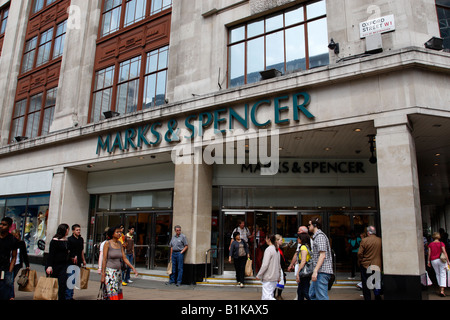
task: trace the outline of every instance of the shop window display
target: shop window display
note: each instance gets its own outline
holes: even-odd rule
[[[44,253],[46,236],[49,201],[49,194],[44,195],[26,196],[4,198],[6,199],[0,199],[0,212],[2,216],[6,216],[12,218],[13,222],[10,232],[16,229],[19,230],[23,240],[25,241],[28,254],[35,256],[42,256]]]

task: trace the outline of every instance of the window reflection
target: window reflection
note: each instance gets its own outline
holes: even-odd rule
[[[283,74],[295,72],[329,64],[328,38],[326,12],[326,0],[295,7],[273,15],[232,28],[229,32],[229,64],[228,68],[229,80],[229,88],[261,80],[260,71],[271,69],[276,69]]]

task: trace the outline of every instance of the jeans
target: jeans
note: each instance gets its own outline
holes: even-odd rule
[[[130,279],[130,272],[131,268],[127,265],[126,271],[123,271],[122,276],[123,282],[128,283],[128,282]],[[131,265],[132,263],[133,265],[133,255],[132,253],[130,254],[127,253],[126,256]]]
[[[14,277],[13,272],[5,271],[4,274],[4,279],[0,280],[0,300],[9,300],[11,297],[11,293],[14,287]]]
[[[184,256],[185,255],[180,252],[173,252],[172,255],[172,273],[170,277],[169,283],[174,283],[181,284],[183,272]],[[175,275],[177,275],[176,279]]]
[[[316,281],[311,281],[311,283],[309,293],[311,300],[329,300],[328,293],[328,284],[331,277],[331,274],[323,273],[318,273]]]

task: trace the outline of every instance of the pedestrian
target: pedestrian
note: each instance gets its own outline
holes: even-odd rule
[[[8,217],[4,217],[1,221],[0,230],[0,300],[12,300],[11,294],[14,284],[13,276],[15,263],[16,263],[17,251],[17,240],[9,231],[9,230],[13,223],[12,219]]]
[[[74,224],[72,227],[72,235],[68,237],[69,253],[69,265],[74,265],[80,268],[86,266],[86,262],[84,252],[84,240],[81,236],[81,228],[79,224]],[[73,300],[74,292],[74,283],[72,283],[72,286],[69,286],[66,291],[66,300]],[[67,275],[70,277],[70,274]]]
[[[355,279],[358,266],[358,259],[357,255],[359,248],[361,240],[361,237],[357,236],[355,232],[352,230],[350,234],[350,239],[349,237],[348,242],[350,247],[351,265],[351,276],[347,279],[351,280]]]
[[[310,232],[313,234],[312,238],[313,242],[312,249],[314,270],[311,279],[309,294],[311,300],[329,300],[328,293],[328,285],[331,278],[334,273],[333,270],[331,250],[328,237],[323,232],[321,229],[321,225],[320,218],[313,218],[309,223],[308,227]]]
[[[445,244],[441,240],[441,236],[439,232],[434,232],[432,236],[433,240],[428,246],[428,266],[430,267],[432,266],[436,274],[436,279],[440,288],[439,296],[444,297],[446,296],[445,293],[447,270],[447,266],[449,265],[449,261],[447,252],[445,248]],[[441,254],[444,254],[446,260],[445,262],[440,259]]]
[[[181,233],[181,226],[177,225],[174,228],[175,234],[172,238],[169,244],[170,249],[170,253],[172,264],[172,272],[168,284],[176,284],[176,286],[180,286],[182,282],[183,271],[184,263],[184,254],[188,248],[188,243],[187,239],[185,235]]]
[[[47,258],[46,269],[46,273],[52,277],[58,279],[58,300],[66,300],[67,278],[67,268],[69,264],[69,248],[68,241],[67,237],[69,232],[69,225],[63,223],[58,226],[57,231],[50,242],[49,253]]]
[[[282,273],[283,287],[283,288],[277,285],[277,286],[274,293],[274,297],[278,300],[283,300],[282,295],[283,290],[286,283],[286,275],[284,271],[286,267],[286,262],[282,248],[281,249],[283,242],[283,238],[281,235],[277,234],[275,236],[275,240],[276,244],[275,246],[279,255],[280,261],[280,268],[281,266],[280,276],[280,278]]]
[[[268,246],[265,250],[263,259],[261,267],[256,277],[257,280],[261,280],[262,284],[262,300],[275,300],[274,295],[274,291],[278,282],[280,281],[281,277],[281,272],[280,257],[275,247],[275,243],[276,239],[274,234],[269,234],[271,235],[266,236],[265,242]]]
[[[11,233],[17,240],[17,256],[14,268],[13,275],[13,283],[11,295],[11,298],[15,299],[14,286],[14,281],[18,273],[25,263],[26,270],[30,271],[30,267],[29,260],[26,247],[26,243],[21,238],[20,232],[18,229],[14,229]]]
[[[250,259],[249,249],[246,242],[240,238],[240,232],[235,231],[233,235],[233,241],[230,248],[229,257],[230,264],[233,257],[234,267],[235,265],[236,278],[238,285],[243,289],[245,282],[245,268],[247,259]]]
[[[129,226],[127,234],[125,236],[124,245],[127,259],[132,265],[134,261],[134,234],[135,230],[133,226]],[[127,266],[125,271],[123,273],[123,280],[122,284],[125,286],[129,283],[130,283],[134,282],[130,279],[130,273],[131,269]]]
[[[122,261],[132,269],[137,277],[138,273],[132,264],[128,260],[125,254],[125,251],[122,244],[119,239],[122,237],[122,230],[120,226],[116,227],[113,227],[108,230],[108,235],[110,239],[104,245],[103,251],[102,270],[101,283],[105,283],[108,300],[123,300],[122,283],[122,267],[121,269]]]
[[[380,272],[381,277],[382,263],[382,243],[381,239],[376,234],[376,228],[373,226],[367,226],[367,236],[361,241],[359,250],[358,251],[358,260],[360,267],[362,285],[363,295],[365,300],[371,300],[371,290],[367,287],[367,282],[372,273],[368,274],[369,266],[371,271]],[[375,300],[381,300],[380,290],[381,288],[381,283],[375,284],[376,291],[374,289]],[[381,281],[380,277],[374,279],[378,279]]]
[[[308,233],[308,228],[305,226],[301,226],[298,228],[297,237],[297,249],[292,258],[290,264],[288,268],[288,270],[290,273],[293,269],[296,275],[298,271],[298,259],[300,251],[301,244],[300,243],[299,235],[303,233],[309,234]]]
[[[232,233],[230,245],[230,250],[231,248],[231,244],[233,243],[234,239],[234,234],[235,232],[239,232],[240,234],[240,239],[244,241],[248,244],[249,244],[249,242],[254,236],[254,234],[250,233],[249,229],[246,227],[245,226],[245,221],[241,220],[238,220],[238,226],[234,229]]]
[[[309,294],[310,284],[312,275],[301,277],[299,272],[305,267],[306,263],[312,259],[311,252],[311,242],[310,237],[308,233],[299,233],[298,236],[298,240],[300,244],[300,249],[298,255],[298,261],[299,261],[297,270],[295,274],[296,278],[296,282],[298,283],[297,294],[297,300],[311,300]]]

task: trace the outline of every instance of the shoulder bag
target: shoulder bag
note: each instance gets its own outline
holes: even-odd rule
[[[312,261],[312,256],[310,251],[308,247],[305,245],[309,254],[310,254],[310,258],[309,261],[306,262],[304,266],[299,272],[299,277],[301,278],[308,277],[312,276],[313,270],[314,272],[314,267]],[[300,249],[299,255],[301,254],[301,250]]]

